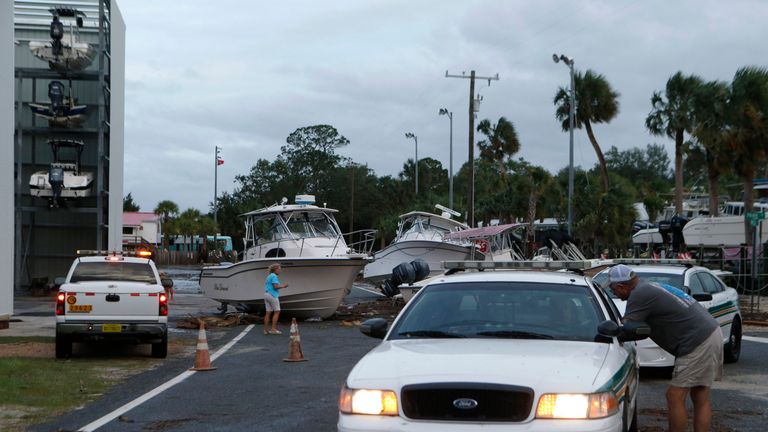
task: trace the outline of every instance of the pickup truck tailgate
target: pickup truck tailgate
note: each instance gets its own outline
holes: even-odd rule
[[[80,320],[92,321],[97,320],[108,320],[157,321],[159,313],[160,296],[165,294],[163,288],[159,286],[140,283],[129,283],[123,282],[112,284],[105,282],[82,282],[80,283],[63,285],[60,290],[65,294],[65,313],[67,321]]]

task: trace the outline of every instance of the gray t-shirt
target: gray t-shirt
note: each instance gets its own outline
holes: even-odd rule
[[[627,303],[624,321],[646,322],[651,328],[650,338],[658,345],[675,356],[682,356],[690,353],[709,337],[719,325],[706,309],[690,296],[682,291],[669,285],[649,282],[641,280],[635,288],[630,293]]]

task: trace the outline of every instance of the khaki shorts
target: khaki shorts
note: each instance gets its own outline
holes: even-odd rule
[[[280,304],[279,299],[268,293],[265,293],[264,299],[266,312],[280,312]]]
[[[711,387],[713,382],[722,378],[723,362],[723,341],[721,329],[718,327],[705,341],[692,352],[684,356],[676,357],[675,362],[672,379],[670,383],[671,386],[686,388],[701,386]]]

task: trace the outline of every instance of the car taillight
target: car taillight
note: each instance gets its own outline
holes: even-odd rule
[[[162,316],[167,316],[168,314],[168,299],[167,295],[163,293],[159,295],[159,315]]]
[[[64,292],[60,292],[57,294],[56,301],[56,307],[55,311],[56,315],[64,315],[65,313],[65,298],[66,296]]]

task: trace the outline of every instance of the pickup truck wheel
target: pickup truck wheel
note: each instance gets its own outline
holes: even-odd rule
[[[68,337],[61,335],[57,333],[55,340],[55,350],[56,358],[61,359],[70,358],[72,351],[72,342]]]
[[[152,350],[151,355],[155,358],[167,358],[167,346],[168,344],[167,331],[163,336],[162,340],[158,343],[152,343]]]

